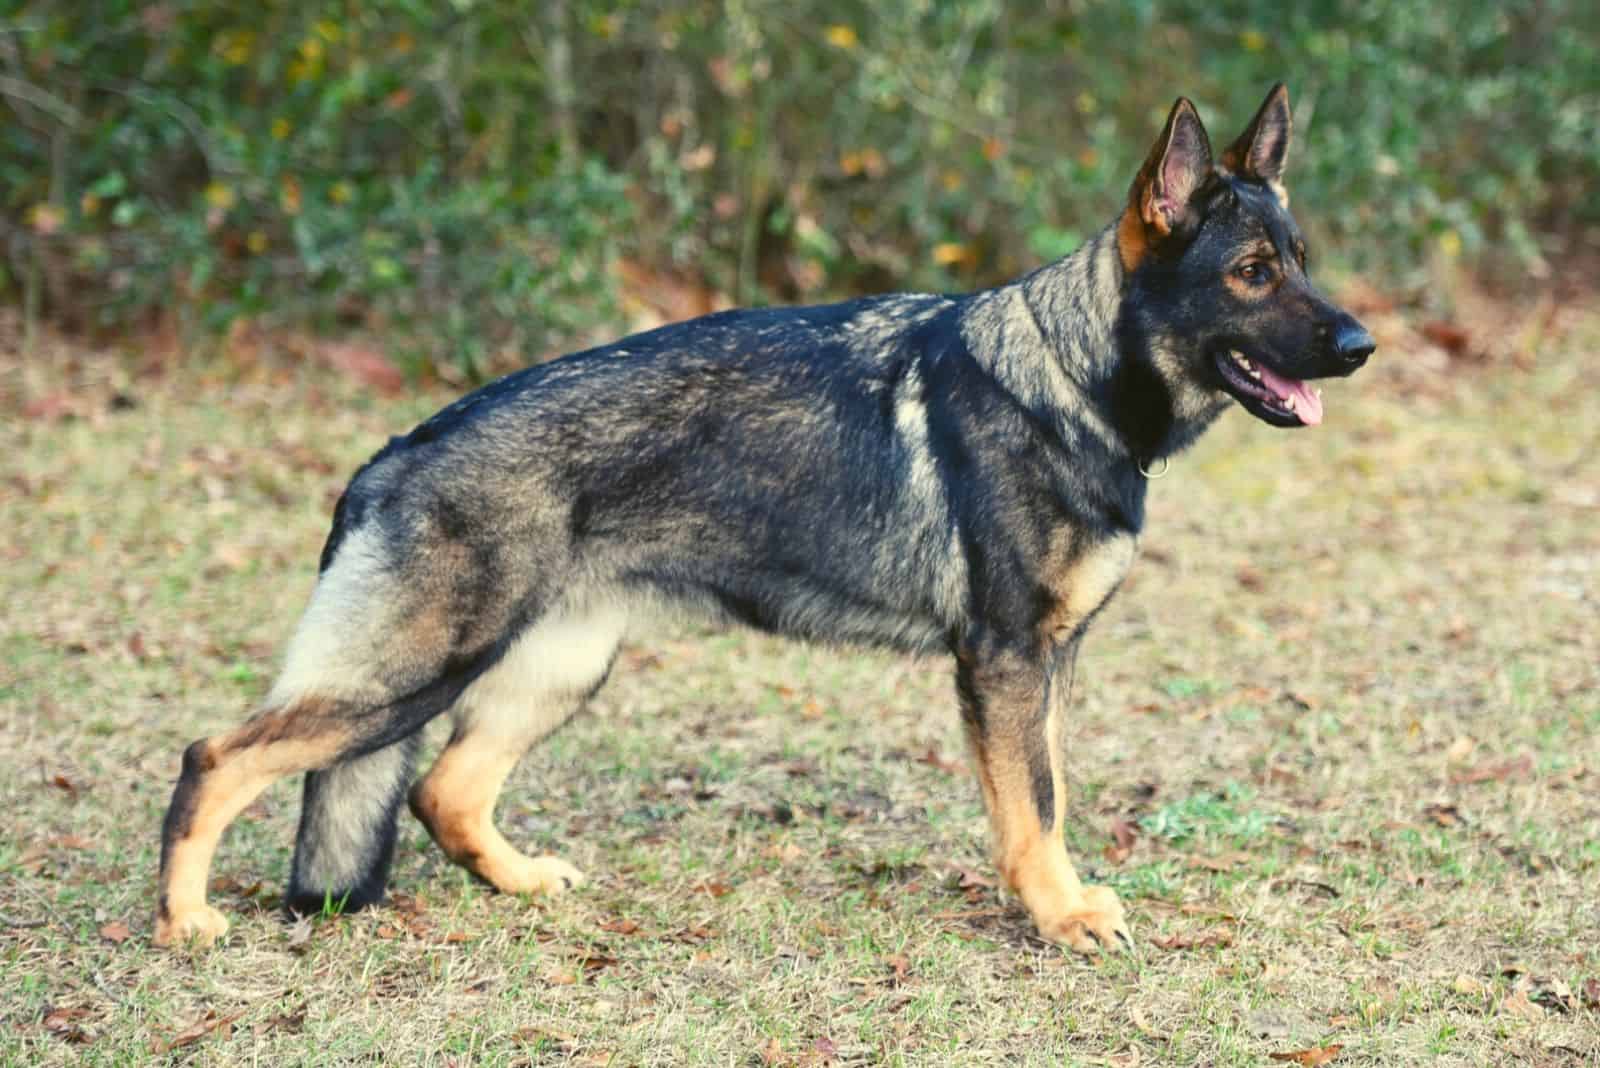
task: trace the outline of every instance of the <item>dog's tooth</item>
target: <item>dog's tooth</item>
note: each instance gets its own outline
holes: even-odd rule
[[[1260,371],[1251,367],[1248,372],[1253,379],[1260,380],[1262,376]]]
[[[1323,395],[1323,390],[1319,387],[1314,387],[1314,393],[1317,398],[1321,399]]]
[[[1290,411],[1295,411],[1296,407],[1296,397],[1292,394],[1286,398],[1284,405],[1285,408]]]

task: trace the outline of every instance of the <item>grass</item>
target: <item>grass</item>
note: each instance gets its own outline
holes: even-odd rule
[[[1336,1064],[1591,1064],[1600,1053],[1600,568],[1600,526],[1590,461],[1600,450],[1600,392],[1592,358],[1600,322],[1589,318],[1545,346],[1530,370],[1419,371],[1400,350],[1329,394],[1329,422],[1314,432],[1280,434],[1235,413],[1155,485],[1141,562],[1088,641],[1072,730],[1070,848],[1084,871],[1124,895],[1141,945],[1137,955],[1086,962],[1036,941],[1019,906],[993,890],[978,790],[966,771],[946,664],[790,645],[742,632],[641,633],[591,710],[523,763],[499,813],[512,839],[563,855],[591,875],[585,889],[551,903],[494,896],[447,863],[408,817],[386,908],[286,925],[275,909],[290,854],[299,787],[279,784],[232,829],[215,862],[213,900],[235,923],[220,949],[163,953],[148,946],[160,818],[184,743],[233,723],[268,686],[280,645],[308,594],[332,499],[359,460],[446,399],[438,394],[382,402],[314,368],[261,362],[240,371],[198,364],[165,375],[59,344],[25,363],[0,344],[5,543],[0,552],[0,1062],[338,1063],[375,1060],[425,1064],[907,1064],[1258,1065],[1277,1054],[1339,1044]]]

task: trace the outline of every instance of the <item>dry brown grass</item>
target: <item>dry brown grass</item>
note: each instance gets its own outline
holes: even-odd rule
[[[1235,414],[1155,486],[1143,560],[1089,641],[1071,743],[1073,855],[1130,901],[1140,953],[1093,964],[1034,941],[1022,911],[989,888],[981,805],[964,765],[946,665],[800,647],[740,633],[641,634],[595,708],[524,763],[500,811],[512,838],[563,854],[591,874],[591,885],[553,904],[494,897],[449,865],[408,820],[387,908],[288,927],[273,910],[291,850],[298,787],[277,786],[229,834],[215,866],[214,900],[235,922],[226,944],[210,951],[158,952],[148,946],[158,826],[183,743],[233,722],[266,687],[280,645],[308,593],[331,499],[361,458],[444,400],[439,394],[382,403],[325,374],[266,362],[243,374],[203,366],[142,378],[134,361],[53,348],[27,362],[4,355],[0,687],[0,963],[0,1062],[131,1063],[177,1042],[169,1057],[203,1063],[965,1064],[1256,1065],[1276,1053],[1340,1044],[1335,1064],[1593,1064],[1600,1053],[1600,505],[1592,461],[1600,453],[1599,320],[1534,350],[1531,370],[1423,371],[1392,347],[1366,375],[1329,389],[1329,422],[1316,432],[1280,434]],[[1118,821],[1137,829],[1130,853],[1107,853]]]

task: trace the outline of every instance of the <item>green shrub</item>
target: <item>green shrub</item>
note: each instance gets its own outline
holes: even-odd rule
[[[1498,257],[1538,267],[1540,230],[1596,223],[1600,172],[1600,8],[1574,0],[1454,5],[1412,0],[1285,5],[1256,0],[1102,3],[907,2],[556,0],[533,6],[507,0],[314,0],[266,3],[0,0],[0,204],[6,290],[50,314],[113,326],[160,309],[213,329],[241,316],[322,328],[364,325],[425,360],[446,361],[469,374],[539,355],[616,318],[616,257],[683,272],[743,301],[810,299],[868,289],[986,285],[1068,250],[1111,216],[1174,95],[1192,95],[1220,143],[1233,136],[1274,80],[1290,81],[1300,126],[1290,184],[1330,253],[1354,268],[1380,267],[1397,283],[1435,256]]]

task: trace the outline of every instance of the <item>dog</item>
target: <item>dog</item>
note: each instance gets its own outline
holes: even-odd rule
[[[522,855],[492,822],[497,793],[523,752],[582,707],[608,677],[629,620],[656,609],[690,610],[800,639],[953,655],[958,705],[991,825],[997,867],[1044,937],[1086,954],[1132,943],[1123,907],[1110,887],[1083,885],[1064,849],[1064,727],[1077,652],[1086,630],[1131,568],[1144,519],[1147,482],[1233,403],[1277,428],[1319,424],[1324,404],[1309,380],[1352,374],[1376,348],[1365,328],[1314,288],[1282,178],[1293,125],[1286,88],[1276,85],[1242,135],[1216,160],[1195,107],[1177,99],[1116,220],[1072,254],[1001,287],[967,295],[888,294],[825,306],[727,311],[663,327],[512,374],[460,399],[384,448],[359,470],[337,504],[312,595],[270,694],[242,727],[188,746],[164,823],[155,943],[216,939],[227,920],[204,900],[209,866],[222,831],[272,781],[305,772],[303,806],[285,904],[298,912],[369,906],[384,895],[402,797],[450,858],[504,893],[549,893],[578,885],[582,875],[559,857]],[[421,727],[448,711],[455,730],[431,770],[410,786]]]

